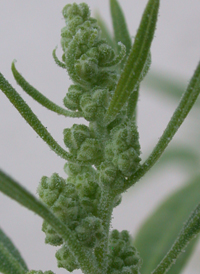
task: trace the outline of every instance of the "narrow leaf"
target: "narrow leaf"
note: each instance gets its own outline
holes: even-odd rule
[[[35,131],[50,147],[55,153],[64,159],[71,161],[76,161],[73,156],[66,151],[58,144],[47,130],[42,124],[35,114],[34,114],[30,108],[21,97],[2,75],[0,72],[0,88],[15,107],[19,112],[21,115]]]
[[[0,241],[0,272],[2,272],[4,274],[24,274],[27,272],[21,265],[12,255],[2,243]]]
[[[105,39],[106,39],[107,43],[114,49],[118,47],[117,46],[114,41],[112,37],[111,33],[107,26],[107,25],[102,18],[98,12],[96,12],[95,17],[97,20],[99,27],[100,25],[101,33],[101,37]]]
[[[124,15],[122,10],[117,0],[110,0],[110,7],[112,19],[113,26],[114,32],[114,37],[116,45],[120,42],[124,44],[126,47],[126,55],[128,55],[130,51],[132,42],[129,33]],[[122,61],[122,65],[123,67],[123,63]]]
[[[167,273],[170,268],[175,263],[177,259],[185,249],[192,239],[193,239],[199,234],[200,230],[200,203],[193,212],[184,226],[175,242],[172,247],[167,254],[156,268],[152,273],[153,274],[163,274]]]
[[[25,262],[21,256],[20,252],[18,250],[12,242],[8,237],[3,231],[0,227],[0,243],[3,247],[7,249],[8,252],[12,255],[14,259],[18,261],[18,262],[24,270],[28,271],[28,268]],[[1,262],[0,264],[1,266]]]
[[[65,109],[57,105],[50,100],[42,94],[39,91],[29,84],[17,70],[15,66],[15,62],[13,62],[11,68],[13,75],[16,81],[26,93],[43,106],[52,111],[57,113],[58,114],[63,115],[67,117],[81,117],[81,113],[79,112],[72,112]]]
[[[156,162],[160,157],[185,119],[193,106],[200,92],[200,63],[199,63],[193,76],[189,84],[187,89],[182,98],[171,119],[168,124],[164,132],[156,146],[148,158],[135,173],[135,174],[130,177],[126,182],[124,185],[124,191],[139,180]]]
[[[185,164],[185,166],[192,171],[196,171],[199,166],[199,158],[198,154],[191,148],[180,145],[175,145],[167,149],[165,153],[162,156],[160,160],[157,164],[155,168],[161,168],[162,165],[163,167],[167,164],[165,163],[177,164],[181,163]]]
[[[133,115],[136,120],[136,109],[139,96],[139,93],[140,85],[136,85],[135,89],[134,89],[129,98],[127,106],[127,117],[131,119]],[[151,54],[150,52],[147,58],[146,62],[141,75],[141,81],[142,81],[148,72],[150,68],[151,62]]]
[[[163,74],[155,71],[150,71],[144,81],[143,84],[154,91],[159,92],[159,94],[164,94],[168,96],[168,98],[180,100],[180,98],[183,93],[185,89],[184,81],[175,79],[174,78],[167,75],[167,73]]]
[[[53,228],[68,244],[70,249],[77,258],[82,270],[86,273],[90,274],[94,273],[101,274],[96,269],[94,265],[95,259],[93,254],[87,249],[83,248],[79,241],[77,239],[73,232],[50,211],[47,207],[19,184],[10,177],[0,170],[0,191],[6,195],[13,199],[25,207],[34,212],[48,222]]]
[[[139,83],[142,77],[142,73],[149,56],[150,49],[151,45],[154,35],[158,15],[159,5],[159,0],[149,0],[149,1],[143,14],[139,28],[136,35],[134,43],[130,51],[128,58],[121,75],[117,85],[112,99],[105,118],[105,123],[108,124],[113,121],[124,105],[127,101],[132,92]]]
[[[141,268],[141,274],[148,274],[152,272],[170,248],[174,242],[177,237],[179,232],[181,229],[183,224],[187,219],[190,213],[199,202],[200,200],[199,194],[200,192],[200,175],[194,179],[185,186],[177,191],[173,194],[156,209],[156,210],[143,224],[135,238],[135,244],[143,260],[143,264]],[[180,257],[177,261],[176,266],[171,267],[170,273],[179,274],[187,262],[191,255],[193,251],[195,245],[197,241],[197,238],[186,250]],[[176,268],[176,272],[173,272],[173,268]]]
[[[66,64],[59,60],[56,54],[56,51],[57,47],[53,50],[52,55],[54,60],[57,65],[62,68],[66,69]]]

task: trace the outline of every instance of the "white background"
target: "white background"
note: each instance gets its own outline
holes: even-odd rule
[[[55,65],[51,55],[52,51],[60,40],[60,31],[64,24],[61,12],[64,5],[72,1],[62,0],[53,1],[41,0],[0,0],[1,7],[0,12],[0,70],[9,81],[19,92],[59,143],[63,146],[62,134],[63,128],[70,127],[75,120],[58,116],[40,106],[25,94],[15,82],[11,73],[10,66],[13,59],[17,59],[17,68],[29,82],[41,91],[46,96],[60,105],[70,83],[69,79],[65,71]],[[152,70],[165,72],[174,77],[179,77],[186,86],[200,58],[200,0],[166,0],[161,2],[159,17],[155,39],[152,48]],[[35,195],[38,183],[43,175],[50,176],[54,171],[65,177],[63,167],[64,161],[53,153],[21,117],[5,96],[0,92],[0,167],[22,184]],[[0,225],[18,246],[30,269],[51,270],[58,274],[67,273],[62,269],[56,269],[55,248],[44,244],[44,235],[41,231],[41,219],[0,193]],[[122,204],[113,212],[113,228],[128,229],[134,234],[143,220],[166,195],[183,183],[187,175],[181,167],[177,168],[169,165],[163,170],[155,175],[152,170],[145,180],[140,182],[129,194],[125,195]],[[157,142],[162,133],[176,106],[166,97],[156,96],[143,87],[140,96],[138,122],[141,139],[140,139],[144,158]],[[147,0],[121,0],[120,2],[126,16],[131,36],[135,35],[144,8]],[[199,128],[199,113],[195,111],[196,119],[191,119],[193,112],[176,135],[175,141],[179,140],[188,144],[192,143],[200,134],[194,136],[190,133],[189,128]],[[111,23],[108,0],[87,0],[93,14],[95,10],[98,10],[111,29]],[[196,254],[183,273],[198,274],[200,269],[199,256],[200,250],[198,248]],[[57,54],[61,56],[60,47]]]

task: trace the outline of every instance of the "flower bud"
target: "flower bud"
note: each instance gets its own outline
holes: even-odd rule
[[[99,54],[99,64],[102,65],[104,65],[102,64],[110,61],[114,58],[115,54],[114,51],[108,44],[104,43],[105,44],[101,44],[98,46]]]
[[[85,93],[81,96],[80,103],[80,107],[86,120],[90,121],[95,120],[96,113],[97,107],[96,103],[92,100],[92,97],[90,93],[88,92],[86,93]]]
[[[111,184],[115,180],[117,172],[117,169],[112,163],[108,162],[104,162],[102,163],[101,163],[100,167],[99,176],[100,180],[103,184],[107,185]]]
[[[140,159],[140,158],[136,152],[133,148],[129,148],[129,149],[120,154],[119,154],[118,158],[116,155],[117,162],[116,160],[119,170],[126,176],[131,176],[137,169],[139,165]]]
[[[83,95],[84,89],[77,85],[71,85],[69,88],[67,93],[63,100],[64,106],[71,110],[76,110],[80,109],[80,100],[82,93]]]
[[[57,259],[57,264],[59,268],[64,268],[70,272],[71,272],[76,269],[78,269],[80,268],[78,263],[76,259],[70,251],[66,244],[64,244],[56,253],[55,255]]]
[[[82,220],[80,225],[76,227],[77,238],[86,246],[89,247],[94,247],[95,244],[97,240],[101,238],[103,235],[103,230],[102,221],[98,218],[94,216],[89,216]]]
[[[84,141],[85,139],[90,137],[90,131],[88,127],[84,125],[79,125],[75,124],[70,128],[64,129],[63,133],[64,135],[64,142],[66,146],[70,149],[72,149],[77,150],[81,145]]]
[[[87,161],[93,161],[93,162],[101,158],[102,156],[101,150],[101,146],[98,140],[96,139],[91,138],[87,138],[82,144],[79,150],[78,149],[77,158],[78,160]]]

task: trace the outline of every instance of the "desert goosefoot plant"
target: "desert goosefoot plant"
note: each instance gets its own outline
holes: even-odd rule
[[[102,22],[91,17],[90,10],[87,4],[67,4],[63,9],[62,13],[66,24],[61,31],[61,43],[63,54],[61,58],[57,57],[55,48],[53,55],[56,64],[67,71],[72,82],[63,100],[64,107],[59,106],[47,98],[25,80],[16,68],[15,62],[12,63],[12,71],[16,81],[26,93],[39,103],[48,109],[58,114],[68,117],[84,118],[88,124],[75,124],[70,128],[64,128],[63,133],[65,149],[58,144],[18,93],[0,73],[0,88],[21,115],[35,131],[49,146],[56,154],[65,160],[64,170],[67,176],[63,178],[54,172],[51,177],[42,177],[37,190],[40,199],[36,198],[8,175],[0,170],[0,189],[3,193],[37,214],[43,218],[42,230],[45,234],[45,243],[58,247],[55,256],[59,267],[71,272],[78,269],[87,274],[138,274],[142,272],[142,265],[145,261],[142,256],[128,231],[111,230],[110,226],[113,209],[121,203],[121,195],[142,178],[157,161],[179,128],[197,99],[200,91],[200,63],[197,67],[191,80],[163,134],[148,158],[142,163],[136,115],[140,84],[149,70],[151,62],[151,55],[150,48],[154,37],[160,4],[160,0],[149,0],[143,14],[133,44],[128,31],[123,13],[117,0],[110,0],[110,5],[114,31],[114,39],[110,36]],[[200,232],[200,205],[198,205],[183,226],[176,240],[164,257],[152,270],[151,274],[163,274],[168,271],[188,244]],[[29,270],[25,262],[16,247],[4,232],[0,229],[0,272],[6,274],[52,274],[53,271]]]

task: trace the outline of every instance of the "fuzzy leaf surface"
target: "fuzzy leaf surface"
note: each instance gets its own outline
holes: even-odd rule
[[[135,244],[143,260],[143,264],[141,269],[141,273],[144,274],[151,273],[161,260],[171,247],[183,225],[183,224],[187,219],[190,213],[199,202],[200,200],[199,194],[200,190],[200,175],[187,185],[173,194],[164,202],[157,209],[143,224],[135,238]],[[179,274],[187,262],[191,255],[197,241],[197,238],[191,242],[191,243],[187,248],[185,253],[182,253],[180,257],[177,261],[176,265],[172,266],[171,270],[168,272],[171,274]]]
[[[118,82],[112,99],[105,118],[105,123],[108,124],[114,120],[116,116],[120,111],[126,102],[128,101],[129,97],[134,89],[139,83],[143,76],[143,70],[146,64],[149,54],[152,41],[154,36],[158,14],[159,6],[159,0],[149,0],[149,1],[143,14],[138,31],[137,32],[134,43],[131,49],[126,64],[125,62],[124,68],[122,72]]]

